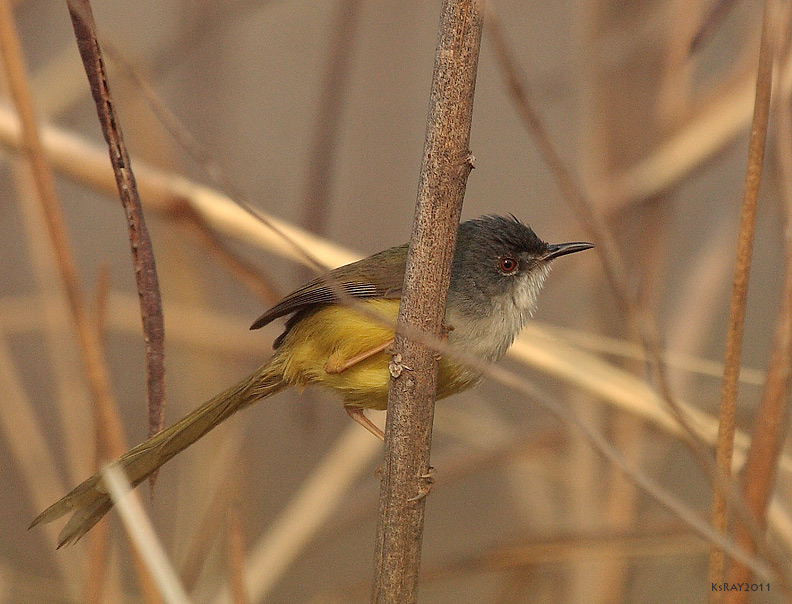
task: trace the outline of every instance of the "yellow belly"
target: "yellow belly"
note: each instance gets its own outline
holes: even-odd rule
[[[400,300],[377,299],[363,302],[367,311],[383,320],[377,321],[343,305],[328,305],[310,314],[293,326],[274,356],[271,363],[279,365],[286,381],[297,386],[321,385],[337,392],[347,405],[382,410],[386,408],[390,376],[388,365],[391,358],[387,351],[380,352],[341,371],[335,369],[347,361],[383,345],[394,337],[394,329]],[[438,378],[438,399],[472,386],[478,381],[479,376],[454,362],[441,357]]]

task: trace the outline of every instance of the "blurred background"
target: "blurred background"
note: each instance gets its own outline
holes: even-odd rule
[[[414,210],[440,11],[440,2],[178,0],[92,3],[114,94],[147,212],[165,306],[168,424],[268,359],[279,325],[249,333],[248,326],[278,294],[288,293],[312,272],[270,250],[266,242],[179,210],[178,196],[152,203],[152,171],[235,191],[261,210],[362,256],[408,240]],[[501,2],[491,6],[532,101],[559,153],[610,227],[627,261],[631,287],[658,324],[676,397],[703,412],[716,414],[756,70],[762,6],[755,2],[734,2],[694,53],[689,46],[713,7],[705,2]],[[423,602],[546,603],[701,602],[709,596],[707,543],[595,452],[574,428],[554,419],[529,399],[490,381],[438,405],[433,452],[438,481],[427,503],[421,596]],[[310,505],[311,520],[290,506],[355,429],[331,394],[288,391],[235,417],[161,470],[151,502],[145,484],[139,491],[166,551],[195,602],[212,602],[244,563],[248,570],[247,601],[281,603],[368,602],[372,577],[381,450],[371,442],[345,456],[337,500],[329,494]],[[58,526],[26,531],[32,517],[98,468],[97,430],[72,325],[26,165],[12,150],[13,128],[2,126],[0,250],[0,384],[0,602],[157,602],[139,582],[135,563],[117,516],[77,545],[54,551]],[[39,118],[67,138],[56,166],[57,187],[84,291],[102,331],[113,391],[129,445],[147,436],[143,347],[127,233],[118,197],[91,175],[85,150],[106,154],[65,3],[29,0],[12,3]],[[672,428],[582,382],[610,382],[615,370],[635,397],[643,400],[645,368],[596,254],[587,252],[558,262],[541,296],[535,324],[581,373],[575,384],[557,367],[504,361],[605,435],[635,466],[708,518],[711,483]],[[550,243],[591,239],[585,225],[571,209],[523,123],[485,25],[470,144],[477,163],[468,183],[463,218],[512,212]],[[738,427],[749,434],[779,307],[784,199],[777,161],[790,141],[777,136],[773,117],[760,200],[745,333]],[[184,124],[201,151],[222,166],[226,185],[219,185],[166,130],[151,108],[152,94]],[[788,457],[778,473],[771,539],[789,555],[790,475]],[[287,511],[297,527],[272,541]],[[14,107],[6,98],[0,118],[13,126]],[[240,265],[255,269],[258,288],[248,286]],[[778,591],[754,596],[756,602],[781,602]],[[789,112],[788,84],[776,86]]]

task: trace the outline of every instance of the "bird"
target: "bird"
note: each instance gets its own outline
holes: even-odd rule
[[[132,486],[137,486],[161,466],[238,411],[288,388],[318,385],[338,393],[349,416],[382,440],[382,431],[363,413],[367,409],[386,410],[390,377],[389,364],[408,250],[408,244],[392,247],[331,271],[294,291],[264,313],[250,327],[255,330],[281,317],[288,317],[283,333],[274,341],[272,356],[250,375],[214,397],[174,423],[110,463],[123,470]],[[443,324],[448,346],[487,362],[500,360],[535,310],[538,294],[556,258],[594,247],[588,242],[548,244],[514,216],[487,215],[460,223]],[[73,512],[59,536],[58,547],[78,541],[110,510],[113,504],[99,471],[38,515],[30,527],[49,522]],[[483,378],[479,372],[447,355],[438,356],[437,400],[475,386]]]

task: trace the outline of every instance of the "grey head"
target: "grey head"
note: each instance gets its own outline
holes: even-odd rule
[[[531,228],[512,216],[485,216],[462,223],[459,228],[457,246],[453,263],[446,317],[446,321],[453,329],[449,335],[450,341],[467,349],[472,353],[490,360],[495,360],[504,354],[535,309],[537,296],[555,258],[594,247],[590,243],[580,242],[549,244],[540,239]]]

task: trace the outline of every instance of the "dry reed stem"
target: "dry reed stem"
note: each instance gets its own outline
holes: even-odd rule
[[[105,484],[126,529],[130,539],[141,556],[156,584],[166,604],[189,604],[190,600],[180,583],[178,577],[158,540],[138,498],[130,495],[131,487],[123,472],[111,464],[103,469],[103,483]]]
[[[37,509],[42,509],[61,496],[66,488],[56,470],[57,465],[34,408],[26,392],[5,339],[5,334],[0,330],[0,387],[9,404],[0,405],[0,429],[23,478],[32,503]],[[77,600],[79,596],[78,584],[85,551],[78,548],[76,556],[58,556],[54,560],[62,577],[64,588],[69,597]],[[48,543],[54,548],[58,542],[58,531],[55,526],[49,525],[44,528]]]
[[[244,537],[243,528],[240,516],[239,503],[230,507],[228,514],[227,541],[229,573],[229,580],[233,604],[250,604],[250,599],[245,588],[244,579]]]
[[[152,242],[147,228],[137,187],[128,152],[123,137],[120,122],[110,90],[101,50],[97,39],[96,28],[89,0],[67,0],[68,6],[77,43],[85,68],[96,107],[101,128],[109,149],[109,153],[121,202],[127,222],[135,278],[139,299],[145,349],[145,368],[149,437],[162,430],[164,422],[165,394],[164,338],[164,323],[161,299]],[[149,479],[153,488],[156,476],[155,472]]]
[[[39,203],[31,181],[29,170],[22,160],[14,158],[12,165],[18,200],[25,232],[24,240],[29,252],[31,272],[41,303],[36,313],[34,331],[41,332],[46,342],[46,348],[51,366],[51,379],[54,389],[53,400],[57,402],[59,426],[65,447],[65,458],[69,483],[77,483],[94,469],[90,462],[94,455],[93,446],[93,426],[91,421],[80,421],[86,409],[84,398],[84,388],[74,356],[74,343],[71,339],[62,337],[61,329],[62,321],[69,322],[68,309],[63,290],[59,285],[54,251],[44,225]]]
[[[565,534],[544,539],[540,537],[526,538],[507,545],[497,545],[451,560],[427,565],[421,573],[421,582],[434,582],[460,577],[468,577],[473,573],[494,573],[508,571],[528,571],[538,565],[568,565],[575,562],[589,563],[593,560],[636,560],[668,557],[678,559],[682,556],[699,557],[706,549],[706,543],[696,536],[678,529],[660,530],[629,532],[581,534]],[[361,581],[353,581],[320,593],[313,597],[309,602],[349,602],[354,597],[364,595],[367,585]],[[513,604],[514,600],[506,600],[509,604]]]
[[[322,524],[335,515],[353,483],[369,469],[374,458],[382,452],[382,443],[355,424],[345,430],[293,496],[290,502],[264,534],[249,551],[245,567],[245,585],[250,598],[254,602],[263,601]],[[229,604],[231,595],[226,589],[214,596],[211,601]]]
[[[559,184],[565,197],[590,231],[598,244],[606,275],[623,311],[646,351],[662,400],[670,410],[682,429],[683,436],[697,462],[712,476],[714,488],[727,500],[735,506],[754,537],[758,534],[758,529],[745,511],[743,502],[739,501],[729,481],[712,462],[709,453],[697,436],[697,431],[693,429],[683,407],[678,404],[671,391],[660,349],[658,328],[652,317],[640,306],[628,287],[625,266],[611,233],[601,218],[594,210],[593,203],[583,192],[562,161],[531,103],[507,42],[500,30],[494,13],[489,9],[491,16],[491,30],[500,65],[521,118],[536,140],[542,154]]]
[[[198,186],[182,178],[139,165],[137,175],[142,188],[151,194],[144,197],[152,207],[165,212],[176,207],[178,202],[186,199],[211,222],[226,232],[257,245],[266,245],[292,258],[303,259],[297,255],[275,235],[236,207],[225,197],[206,187]],[[114,190],[114,184],[102,152],[80,139],[55,128],[45,128],[43,132],[46,149],[56,166],[69,176],[106,191]],[[318,238],[306,236],[304,242],[320,257],[326,258],[329,265],[340,264],[353,260],[356,256],[324,242]],[[0,137],[4,143],[12,148],[19,149],[19,131],[15,120],[9,112],[0,110]],[[280,222],[280,227],[289,229],[292,236],[301,232]],[[548,361],[543,351],[534,350],[541,362]],[[657,411],[651,405],[643,408],[657,417]],[[631,397],[632,400],[641,400],[641,395]]]
[[[605,213],[614,214],[627,205],[647,199],[670,188],[736,138],[750,126],[755,96],[755,78],[753,72],[750,77],[734,84],[712,97],[701,111],[656,148],[652,153],[632,166],[610,177],[606,181],[592,185],[592,197],[602,201]],[[777,90],[784,92],[792,88],[792,73],[787,73],[778,83]]]
[[[784,277],[780,305],[765,386],[756,411],[751,444],[741,479],[741,485],[747,507],[761,525],[765,526],[768,502],[772,492],[779,456],[788,430],[790,381],[792,377],[792,190],[790,184],[792,177],[792,119],[789,108],[790,95],[778,95],[776,102],[779,130],[777,140],[780,186],[783,198],[784,234]],[[739,584],[751,581],[751,572],[742,565],[734,563],[727,574],[727,582]],[[738,524],[735,531],[735,542],[748,551],[755,551],[755,544],[742,525]],[[746,601],[747,593],[729,592],[724,599],[731,604],[739,604]],[[788,19],[792,13],[787,9],[785,28],[789,32]]]
[[[76,324],[84,368],[94,399],[112,400],[107,370],[97,336],[89,319],[82,293],[79,288],[76,267],[72,256],[66,228],[55,191],[53,180],[39,136],[39,131],[28,87],[20,48],[7,0],[0,0],[0,42],[3,52],[3,59],[13,97],[21,120],[23,140],[20,144],[26,151],[45,218],[48,232],[55,250],[60,278],[64,284],[71,311]],[[120,433],[120,425],[115,423],[114,428]]]
[[[187,548],[179,569],[179,574],[187,591],[192,592],[199,578],[207,557],[216,541],[222,526],[216,520],[226,514],[239,482],[240,468],[240,452],[242,448],[242,439],[236,439],[229,442],[217,456],[218,461],[217,466],[226,470],[223,475],[217,476],[205,487],[208,492],[214,489],[207,497],[209,503],[203,516],[195,522],[197,526]]]
[[[237,206],[229,197],[210,188],[193,182],[183,177],[154,168],[142,162],[136,162],[136,178],[144,205],[151,211],[167,215],[172,213],[177,218],[183,216],[183,203],[187,203],[218,231],[301,263],[306,263],[305,257],[293,248],[291,241],[297,241],[301,248],[310,248],[315,256],[322,259],[322,265],[326,267],[338,266],[356,260],[360,257],[274,217],[265,214],[266,221],[287,236],[289,241],[254,218],[245,210]],[[54,168],[66,177],[111,195],[116,193],[115,181],[104,150],[80,137],[51,126],[43,126],[40,131],[44,155]],[[4,108],[0,108],[0,143],[18,152],[23,150],[20,127],[14,113]]]
[[[332,180],[336,155],[340,146],[338,138],[343,114],[344,103],[352,60],[352,55],[360,11],[361,0],[339,0],[335,9],[335,23],[331,30],[332,38],[327,53],[328,57],[320,94],[318,96],[318,113],[314,125],[308,164],[308,174],[304,199],[301,224],[310,232],[322,234],[326,231],[328,219],[328,204],[332,187]]]
[[[263,329],[261,333],[250,334],[248,329],[250,320],[183,303],[169,301],[168,306],[174,316],[169,321],[169,340],[203,350],[240,357],[260,358],[265,346],[278,335],[277,327]],[[10,334],[38,331],[42,329],[40,322],[42,302],[38,296],[0,297],[0,329]],[[109,293],[106,326],[107,331],[134,335],[140,333],[139,316],[139,305],[137,297],[124,292],[112,291]],[[68,333],[69,312],[59,308],[52,315],[61,322],[55,333],[62,338]],[[202,325],[200,330],[195,330],[195,325]]]
[[[717,468],[723,476],[730,477],[731,472],[739,372],[756,213],[769,116],[772,84],[773,57],[775,50],[774,25],[772,21],[771,0],[765,2],[760,46],[753,122],[749,139],[749,146],[740,224],[737,244],[725,355],[725,364],[719,415],[719,430],[716,457]],[[712,521],[716,529],[726,535],[728,524],[728,508],[727,493],[716,487],[713,494]],[[710,583],[720,583],[723,578],[724,554],[719,548],[713,548],[710,558],[709,579]],[[710,602],[721,602],[723,592],[712,591]]]
[[[108,574],[108,564],[110,549],[110,532],[111,520],[106,517],[99,521],[92,531],[88,543],[88,568],[86,575],[84,592],[86,604],[102,604],[105,600],[105,581]],[[107,302],[110,286],[110,268],[108,264],[104,264],[100,269],[96,282],[94,298],[95,302],[94,307],[95,323],[99,341],[104,341],[106,337]],[[101,467],[105,460],[110,456],[98,425],[94,425],[94,451],[93,468]],[[113,586],[117,589],[121,586]]]
[[[537,326],[546,335],[574,345],[586,351],[609,355],[636,361],[647,361],[644,349],[631,341],[582,330],[555,325],[533,319],[532,325]],[[698,376],[722,379],[724,363],[695,355],[676,351],[670,348],[663,352],[664,361],[669,368],[678,370],[690,376]],[[742,365],[740,369],[740,382],[747,385],[760,386],[765,382],[765,371]],[[686,349],[680,345],[680,349]]]
[[[97,429],[102,430],[109,443],[113,444],[122,452],[126,449],[122,430],[111,391],[109,374],[98,336],[90,319],[80,286],[76,267],[73,257],[63,216],[55,190],[53,177],[44,152],[30,92],[20,44],[15,28],[12,13],[7,0],[0,0],[0,49],[9,87],[21,124],[21,147],[26,152],[51,242],[56,256],[59,274],[65,290],[76,329],[82,363],[96,413]],[[148,575],[144,573],[138,576],[144,594],[151,594]],[[147,602],[157,602],[156,598],[150,597]]]

